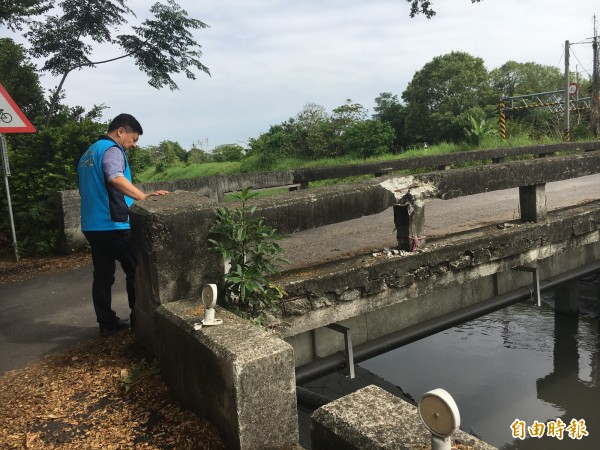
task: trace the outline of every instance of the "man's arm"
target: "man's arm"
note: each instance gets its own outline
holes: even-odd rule
[[[121,193],[137,201],[146,199],[152,196],[156,196],[165,195],[169,193],[169,191],[163,190],[157,190],[149,194],[143,192],[132,184],[125,176],[117,176],[117,177],[110,179],[109,182],[116,189]]]

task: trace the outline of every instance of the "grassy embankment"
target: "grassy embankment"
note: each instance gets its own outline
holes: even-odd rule
[[[286,170],[316,167],[328,167],[340,165],[370,163],[430,155],[440,155],[476,149],[465,143],[457,144],[443,143],[432,147],[414,149],[398,154],[391,154],[366,160],[354,158],[347,156],[336,158],[313,160],[305,160],[294,158],[282,158],[269,170]],[[245,170],[253,165],[241,162],[226,162],[220,163],[180,164],[168,167],[163,171],[157,172],[155,168],[151,167],[137,174],[137,179],[141,182],[147,182],[196,178],[215,175],[224,175],[238,173],[245,171],[265,171],[258,168],[254,170]],[[514,147],[550,143],[559,141],[546,140],[542,142],[535,142],[526,137],[517,137],[503,141],[498,137],[492,137],[485,140],[479,149],[504,147]],[[312,187],[336,182],[336,180],[327,180],[311,184]]]

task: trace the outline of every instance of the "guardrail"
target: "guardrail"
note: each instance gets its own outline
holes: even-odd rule
[[[490,160],[494,163],[502,162],[505,158],[526,155],[549,156],[559,152],[564,153],[580,153],[600,150],[600,142],[582,142],[580,143],[565,143],[509,148],[499,148],[458,152],[442,155],[435,155],[412,158],[407,158],[374,163],[357,164],[332,167],[256,173],[213,176],[191,179],[177,180],[137,184],[143,191],[152,191],[158,189],[165,189],[171,191],[183,190],[202,194],[218,202],[222,201],[226,193],[248,188],[255,190],[282,188],[293,190],[308,188],[310,182],[332,179],[340,179],[355,176],[369,175],[380,176],[393,172],[431,168],[448,169],[454,164]],[[67,252],[86,246],[86,242],[80,230],[79,192],[76,190],[58,192],[59,228],[61,239],[60,247],[62,251]]]
[[[600,150],[600,141],[599,142],[562,143],[509,148],[498,148],[456,152],[442,155],[435,155],[401,159],[372,163],[297,170],[293,172],[294,183],[306,184],[310,182],[339,178],[372,174],[379,176],[391,172],[406,170],[414,170],[430,168],[446,169],[455,164],[490,160],[494,163],[502,162],[505,158],[510,157],[529,155],[536,155],[540,157],[552,156],[556,153],[574,153]]]

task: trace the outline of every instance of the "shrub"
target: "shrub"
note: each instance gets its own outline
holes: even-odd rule
[[[254,216],[256,207],[248,207],[247,202],[258,195],[246,189],[233,195],[242,202],[238,209],[221,208],[217,209],[217,220],[211,232],[219,236],[219,240],[209,239],[210,245],[209,252],[220,253],[224,259],[230,261],[230,269],[224,276],[224,305],[242,317],[248,318],[263,326],[266,322],[266,311],[270,309],[278,310],[284,293],[280,287],[270,283],[267,277],[279,273],[275,265],[287,262],[281,255],[283,249],[274,241],[279,239],[276,230],[266,224],[263,218]]]

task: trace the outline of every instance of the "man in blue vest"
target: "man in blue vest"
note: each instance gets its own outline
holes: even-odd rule
[[[126,152],[135,147],[143,129],[137,120],[130,114],[119,114],[109,125],[107,135],[100,137],[84,154],[78,163],[79,189],[81,200],[81,228],[91,247],[93,268],[92,298],[101,336],[108,336],[118,331],[134,325],[135,286],[134,281],[137,259],[131,240],[129,216],[129,207],[135,201],[144,200],[152,196],[166,195],[168,191],[159,190],[147,195],[133,185]],[[120,319],[112,308],[111,288],[115,280],[116,261],[119,261],[126,276],[126,287],[129,306],[132,312],[130,320]]]

